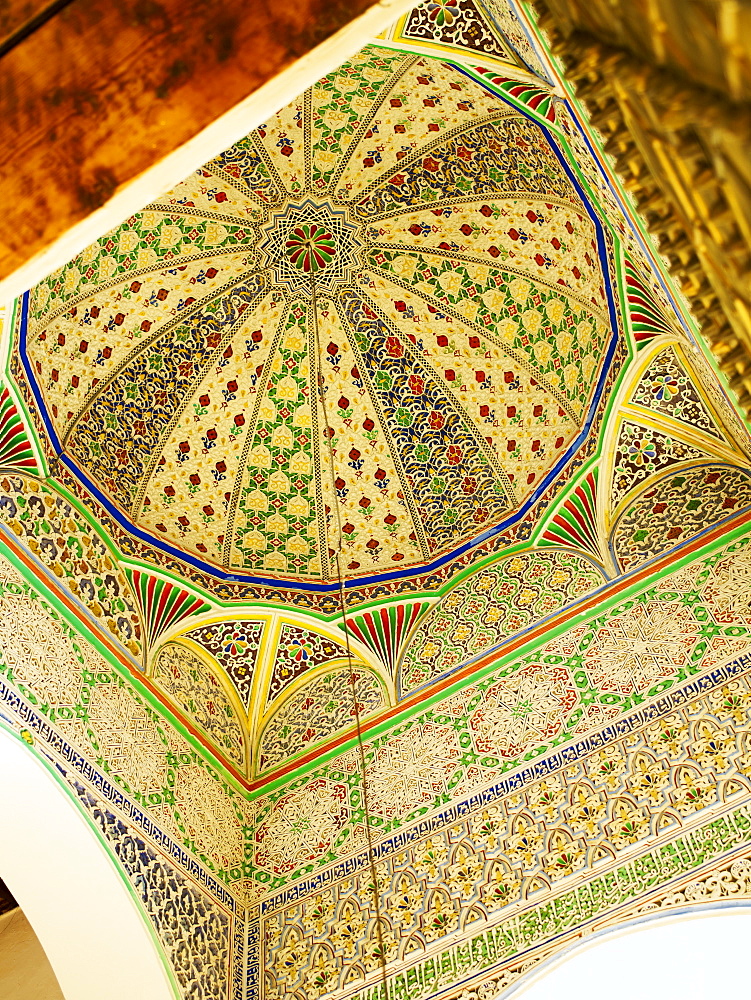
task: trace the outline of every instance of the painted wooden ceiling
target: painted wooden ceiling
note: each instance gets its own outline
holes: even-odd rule
[[[732,400],[696,342],[694,325],[582,112],[528,20],[505,0],[429,0],[297,101],[47,280],[9,310],[0,418],[0,725],[25,742],[96,824],[154,932],[181,997],[379,1000],[389,997],[461,1000],[500,996],[584,934],[654,914],[749,897],[751,768],[751,442]]]
[[[613,354],[616,315],[604,233],[586,196],[543,126],[455,67],[407,52],[370,47],[149,207],[107,235],[30,294],[25,320],[24,363],[51,441],[62,460],[126,530],[205,571],[252,582],[327,583],[336,577],[334,554],[341,550],[347,577],[370,580],[443,564],[482,535],[496,533],[520,518],[580,446]]]
[[[749,501],[747,435],[713,373],[691,342],[688,327],[588,138],[554,87],[543,55],[505,5],[448,0],[424,4],[277,114],[34,288],[16,305],[9,379],[0,402],[3,436],[0,520],[33,571],[62,587],[82,621],[103,631],[116,656],[241,780],[257,782],[352,735],[353,727],[404,710],[545,623]],[[676,465],[686,472],[667,503],[648,489]]]

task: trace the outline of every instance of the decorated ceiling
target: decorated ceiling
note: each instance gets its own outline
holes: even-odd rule
[[[335,578],[335,554],[341,550],[349,579],[392,578],[447,562],[460,550],[518,520],[578,449],[613,357],[616,318],[607,239],[580,185],[545,127],[451,64],[371,46],[163,198],[107,235],[30,294],[22,316],[23,363],[50,441],[61,460],[126,530],[207,572],[253,582],[325,583]]]
[[[731,397],[694,338],[695,326],[528,11],[504,0],[428,0],[277,114],[5,309],[0,417],[0,720],[49,763],[100,827],[162,946],[180,998],[361,997],[403,997],[491,1000],[575,936],[662,906],[689,905],[702,866],[733,854],[732,879],[751,893],[749,746],[751,439]],[[191,935],[176,916],[191,907]]]

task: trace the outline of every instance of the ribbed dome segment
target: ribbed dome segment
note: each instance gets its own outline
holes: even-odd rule
[[[128,525],[207,568],[246,578],[279,578],[315,584],[333,579],[332,554],[342,542],[349,575],[370,576],[435,562],[514,514],[555,468],[585,424],[611,331],[595,222],[541,127],[452,66],[371,46],[167,195],[98,242],[31,293],[27,353],[54,434],[71,462]]]

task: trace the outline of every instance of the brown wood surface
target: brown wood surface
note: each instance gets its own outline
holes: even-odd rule
[[[4,47],[8,43],[27,26],[33,24],[35,20],[44,16],[46,12],[54,10],[55,6],[54,0],[0,0],[0,47]]]
[[[0,57],[0,278],[4,277],[106,201],[121,186],[177,148],[284,68],[372,5],[370,0],[149,0],[74,0]],[[10,0],[0,7],[0,28],[10,32],[49,5],[31,0]]]

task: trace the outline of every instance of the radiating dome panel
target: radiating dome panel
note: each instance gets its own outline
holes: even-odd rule
[[[207,570],[249,580],[280,579],[317,587],[335,579],[335,554],[342,549],[347,573],[365,579],[449,559],[458,548],[515,517],[561,464],[586,425],[613,334],[600,226],[540,125],[447,63],[370,46],[142,213],[138,213],[30,293],[26,356],[56,447],[124,525]]]

